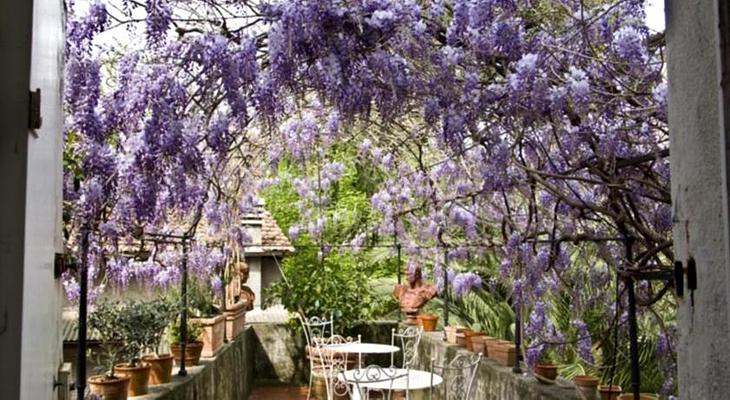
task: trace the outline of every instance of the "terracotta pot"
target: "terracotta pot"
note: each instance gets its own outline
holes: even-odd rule
[[[90,393],[99,396],[104,400],[126,400],[128,397],[128,388],[130,379],[126,377],[117,376],[113,378],[109,378],[104,375],[90,376],[87,381],[89,385],[89,389]]]
[[[502,343],[497,345],[490,348],[490,357],[494,359],[499,365],[506,367],[511,367],[516,365],[516,349],[514,344],[506,344]]]
[[[660,398],[659,397],[653,394],[645,393],[640,393],[640,400],[657,400]],[[622,394],[617,397],[617,400],[634,400],[634,398],[633,394]]]
[[[190,318],[190,323],[200,326],[203,330],[199,339],[203,342],[202,357],[214,357],[220,350],[223,346],[224,342],[225,328],[225,318],[223,315],[220,315],[208,318]]]
[[[225,338],[230,341],[235,339],[245,330],[246,302],[241,301],[233,305],[228,306],[227,310],[222,313],[225,319]]]
[[[534,373],[550,381],[555,381],[558,375],[558,366],[554,364],[548,364],[538,363],[534,369]],[[540,381],[542,383],[546,383],[541,380]]]
[[[439,317],[434,315],[420,315],[419,318],[419,324],[423,329],[423,331],[427,332],[431,332],[436,330],[436,328]]]
[[[585,375],[579,375],[574,378],[574,382],[576,386],[576,390],[578,395],[580,399],[585,400],[598,400],[597,387],[600,380],[596,377]]]
[[[462,327],[448,326],[444,328],[446,333],[447,338],[447,342],[453,344],[457,344],[457,334],[461,333],[466,329]]]
[[[491,358],[492,358],[491,353],[493,347],[498,344],[499,340],[500,339],[492,337],[486,336],[484,337],[485,347],[485,351],[484,356]]]
[[[201,357],[201,353],[203,348],[203,343],[199,341],[194,342],[186,343],[185,354],[185,360],[186,366],[198,365]],[[179,344],[175,343],[170,346],[174,359],[176,365],[179,365],[182,359],[182,353],[181,355],[182,348]]]
[[[598,391],[600,395],[601,400],[617,400],[618,396],[622,393],[622,388],[617,385],[598,385]]]
[[[473,352],[483,354],[481,355],[486,356],[487,352],[486,347],[486,336],[480,335],[482,336],[473,336],[471,339],[473,346]]]
[[[456,345],[457,345],[461,347],[466,347],[466,337],[464,333],[457,333],[456,336]]]
[[[163,354],[159,356],[153,355],[146,355],[142,357],[142,360],[150,366],[149,384],[162,384],[171,382],[172,377],[173,359],[173,354]]]
[[[471,330],[464,331],[466,343],[466,349],[469,351],[473,352],[474,350],[473,343],[473,339],[474,337],[485,336],[485,333]]]
[[[129,378],[128,395],[132,397],[143,395],[148,393],[148,385],[151,366],[145,363],[141,363],[137,366],[131,366],[128,364],[119,364],[114,366],[115,374]]]

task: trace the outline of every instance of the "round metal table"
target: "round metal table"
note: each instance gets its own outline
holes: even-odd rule
[[[326,348],[334,351],[351,354],[388,354],[400,351],[399,347],[390,345],[373,343],[363,343],[354,342],[350,343],[327,345]]]

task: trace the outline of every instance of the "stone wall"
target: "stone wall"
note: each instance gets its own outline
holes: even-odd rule
[[[489,359],[483,359],[478,370],[474,387],[475,392],[471,398],[483,400],[579,400],[573,387],[562,387],[555,385],[542,385],[533,377],[527,374],[516,374],[512,372],[512,368],[498,366],[495,362]],[[441,340],[442,332],[424,333],[419,349],[418,364],[414,368],[424,370],[430,370],[431,360],[435,357],[436,363],[442,364],[444,360],[451,360],[459,354],[467,352],[464,348],[446,343]],[[410,399],[419,400],[428,398],[428,393],[415,393]],[[434,400],[442,398],[435,392]]]
[[[257,384],[281,384],[304,385],[308,384],[309,374],[309,364],[305,357],[304,352],[306,342],[301,329],[297,324],[254,324],[250,326],[253,331],[254,371],[255,379]],[[378,343],[389,343],[391,339],[391,330],[398,326],[396,321],[369,321],[356,324],[348,332],[344,332],[345,336],[356,337],[360,334],[363,341]],[[366,359],[363,362],[387,365],[391,362],[388,355]]]
[[[187,377],[174,376],[173,382],[167,384],[150,386],[150,394],[133,398],[137,400],[195,400],[204,399],[227,400],[240,400],[247,399],[253,387],[254,367],[254,331],[248,327],[237,339],[226,344],[216,357],[201,360],[201,365],[189,367]]]

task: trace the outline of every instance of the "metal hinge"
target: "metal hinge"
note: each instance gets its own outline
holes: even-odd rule
[[[28,127],[31,131],[32,135],[37,138],[38,136],[35,130],[40,129],[42,124],[41,109],[41,89],[36,89],[35,91],[31,91],[29,97],[29,114]]]

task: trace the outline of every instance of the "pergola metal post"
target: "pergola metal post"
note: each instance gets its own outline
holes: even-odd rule
[[[188,250],[188,236],[184,235],[182,239],[182,246],[183,256],[182,260],[181,299],[180,324],[180,339],[181,353],[180,368],[178,374],[180,376],[187,376],[185,354],[186,354],[187,330],[187,313],[188,305],[187,296],[188,270],[187,266]]]
[[[76,384],[77,400],[84,400],[85,396],[86,380],[86,363],[87,341],[88,281],[88,261],[89,239],[89,229],[87,225],[82,229],[81,248],[81,260],[79,268],[79,287],[78,330],[77,341],[78,345],[77,352]]]
[[[443,309],[444,327],[449,326],[449,312],[448,307],[449,301],[448,286],[449,282],[448,277],[448,251],[446,246],[444,246],[444,256],[443,278],[444,282],[443,291]],[[446,329],[444,329],[443,336],[443,341],[447,341]]]

